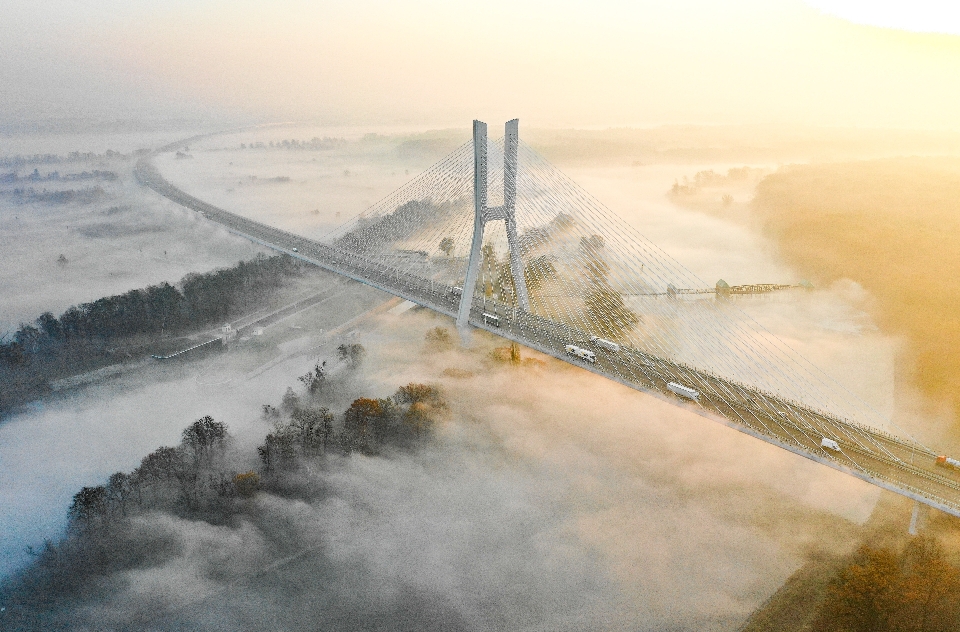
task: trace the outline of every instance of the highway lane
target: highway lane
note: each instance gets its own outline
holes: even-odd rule
[[[799,402],[788,400],[732,379],[626,347],[614,352],[591,346],[589,332],[476,295],[469,319],[470,324],[626,385],[683,406],[767,442],[960,517],[960,474],[934,465],[937,454],[916,443],[873,428],[862,426]],[[426,278],[390,267],[382,263],[248,219],[209,204],[178,189],[164,179],[147,157],[138,162],[135,175],[142,184],[244,237],[313,264],[455,318],[461,298],[453,286],[434,278]],[[596,363],[585,361],[564,351],[568,343],[596,350]],[[666,386],[674,381],[700,392],[696,400],[680,397]],[[837,451],[820,445],[824,437],[836,441]]]

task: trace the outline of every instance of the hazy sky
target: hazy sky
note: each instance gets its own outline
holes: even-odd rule
[[[882,27],[922,32],[960,34],[960,5],[949,0],[806,0],[806,3],[826,13],[838,16],[856,23]]]
[[[329,123],[402,123],[459,124],[476,116],[496,120],[519,116],[532,125],[647,125],[661,123],[805,123],[834,125],[959,128],[956,112],[960,90],[960,36],[876,27],[896,25],[917,30],[960,30],[957,11],[931,2],[857,2],[853,0],[715,0],[639,1],[490,0],[486,2],[278,0],[262,2],[238,0],[46,0],[42,2],[5,1],[0,35],[0,124],[56,117],[118,118],[196,116],[267,120],[311,119]]]

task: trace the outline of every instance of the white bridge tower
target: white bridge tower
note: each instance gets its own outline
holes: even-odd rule
[[[503,206],[488,207],[487,156],[487,124],[481,121],[473,120],[475,221],[471,249],[457,317],[457,326],[462,332],[467,326],[478,276],[485,224],[490,221],[505,220],[510,260],[510,266],[519,308],[529,312],[529,299],[524,277],[515,216],[515,208],[518,164],[518,118],[505,123],[504,153]]]

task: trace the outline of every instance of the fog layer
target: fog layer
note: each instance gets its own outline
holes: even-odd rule
[[[852,530],[837,514],[863,519],[877,495],[868,485],[789,454],[693,414],[551,359],[518,367],[489,359],[495,339],[479,334],[471,352],[425,345],[424,332],[449,321],[415,311],[370,321],[359,335],[369,353],[350,390],[383,396],[410,380],[440,385],[452,411],[430,444],[418,451],[329,458],[299,473],[296,498],[261,492],[241,523],[223,527],[159,515],[136,518],[133,535],[118,544],[149,540],[163,544],[151,561],[95,579],[95,590],[58,613],[75,626],[95,622],[104,629],[175,629],[179,627],[223,630],[277,627],[288,629],[616,629],[732,629],[809,554],[849,547]],[[236,430],[246,445],[270,427],[247,418]],[[242,411],[223,409],[221,419],[244,419]]]

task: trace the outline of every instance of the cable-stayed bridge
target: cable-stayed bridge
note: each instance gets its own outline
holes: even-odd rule
[[[483,329],[629,386],[682,405],[760,439],[951,514],[960,517],[960,470],[922,444],[891,427],[889,422],[738,309],[725,292],[681,291],[676,288],[704,288],[705,284],[519,140],[517,120],[507,123],[504,138],[489,140],[485,123],[474,121],[474,138],[360,215],[321,239],[310,239],[257,222],[199,200],[167,182],[147,157],[136,164],[138,180],[162,195],[251,240],[452,317],[465,336],[471,327]]]

